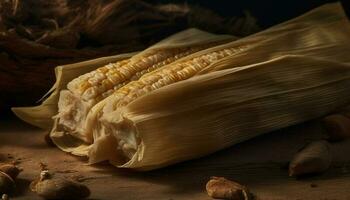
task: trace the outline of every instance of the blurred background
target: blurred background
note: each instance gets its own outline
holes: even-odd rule
[[[243,37],[254,33],[297,16],[323,4],[335,1],[327,0],[277,0],[269,1],[247,0],[237,1],[223,0],[219,1],[207,0],[192,0],[184,1],[176,0],[150,1],[132,0],[1,0],[0,5],[0,116],[5,117],[9,113],[9,108],[15,106],[26,106],[38,104],[38,100],[45,94],[55,81],[53,70],[55,66],[116,54],[141,50],[169,35],[190,27],[194,27],[214,33],[230,34]]]

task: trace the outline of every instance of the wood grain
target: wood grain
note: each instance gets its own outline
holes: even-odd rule
[[[48,147],[45,143],[43,137],[45,132],[27,125],[17,120],[12,119],[0,121],[0,161],[4,162],[16,159],[20,162],[19,166],[25,170],[19,177],[17,194],[13,199],[41,199],[27,189],[29,182],[39,174],[39,162],[47,163],[49,168],[68,177],[80,176],[83,183],[90,187],[92,192],[91,199],[105,200],[109,199],[128,200],[132,199],[153,200],[200,200],[212,199],[205,193],[205,185],[210,176],[223,176],[246,185],[256,194],[258,200],[283,200],[287,199],[304,200],[345,200],[350,199],[350,160],[349,156],[350,150],[350,141],[332,144],[332,153],[334,157],[334,161],[330,170],[323,174],[298,180],[288,176],[286,165],[296,151],[309,141],[326,137],[325,133],[319,123],[311,122],[268,134],[200,159],[189,161],[159,170],[148,172],[139,172],[117,169],[105,163],[92,166],[86,165],[84,160],[69,155],[53,147]]]

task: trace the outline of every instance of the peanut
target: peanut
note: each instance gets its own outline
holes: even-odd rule
[[[252,196],[249,191],[248,188],[240,184],[233,181],[228,180],[222,177],[212,177],[206,185],[206,189],[209,196],[216,199],[238,200],[248,200],[252,199]]]
[[[322,141],[315,141],[307,145],[296,154],[290,163],[289,168],[289,176],[300,176],[309,174],[320,173],[326,171],[330,166],[332,158],[331,156],[329,143],[324,140],[320,140]]]

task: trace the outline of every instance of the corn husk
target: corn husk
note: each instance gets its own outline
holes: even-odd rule
[[[219,49],[232,48],[238,49],[237,53],[213,63],[200,72],[197,76],[172,84],[150,92],[138,98],[127,105],[110,112],[104,108],[118,97],[111,96],[101,102],[92,109],[99,117],[93,133],[94,141],[87,153],[91,163],[107,160],[117,167],[130,168],[141,170],[150,170],[206,155],[265,133],[323,116],[350,103],[350,57],[345,53],[350,51],[350,26],[339,4],[328,4],[295,19],[252,36],[193,54],[177,62],[182,62]],[[131,135],[136,139],[136,148],[131,157],[120,151],[118,134]],[[107,135],[105,127],[115,127],[114,133]]]

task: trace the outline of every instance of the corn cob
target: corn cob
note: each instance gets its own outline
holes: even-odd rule
[[[260,34],[198,52],[143,76],[139,80],[131,82],[118,90],[110,96],[96,105],[89,113],[87,121],[93,131],[91,136],[94,142],[88,153],[91,163],[98,162],[106,159],[117,166],[134,168],[149,169],[156,168],[203,155],[253,137],[263,133],[321,116],[340,106],[350,103],[350,98],[340,98],[350,90],[350,69],[347,64],[350,60],[345,54],[335,55],[340,50],[350,50],[349,27],[345,18],[337,18],[333,20],[322,22],[312,27],[300,27],[292,32],[295,42],[287,43],[290,38],[290,34],[280,33],[274,29],[266,31]],[[246,118],[244,112],[253,108],[248,102],[257,99],[265,100],[255,102],[257,113],[267,119],[254,119],[254,114]],[[100,145],[105,143],[109,141],[116,149],[104,155],[100,151],[104,148],[111,149]],[[197,142],[193,135],[202,136],[207,135],[202,142]],[[291,110],[286,109],[289,102],[295,104]],[[193,153],[190,146],[180,147],[183,143],[198,147],[192,147]],[[197,78],[192,77],[199,73],[205,74]],[[237,121],[237,125],[232,125],[230,119]],[[155,138],[162,138],[157,142],[153,142]],[[278,53],[274,49],[269,47],[278,47]],[[237,117],[232,113],[241,113]],[[280,93],[284,98],[278,99]],[[213,127],[221,128],[216,131]],[[172,150],[166,151],[167,146]],[[246,101],[248,107],[243,106]],[[210,126],[214,122],[219,124]],[[224,109],[230,110],[228,114]],[[179,136],[184,138],[176,140]],[[257,123],[256,127],[251,123]],[[191,131],[196,130],[197,134]],[[214,117],[210,117],[212,112]]]
[[[66,132],[88,143],[90,139],[85,136],[86,131],[85,126],[85,119],[88,112],[95,104],[108,96],[132,80],[137,80],[143,75],[195,52],[218,44],[233,40],[235,37],[222,35],[214,35],[194,29],[190,29],[174,35],[162,41],[140,53],[136,56],[113,63],[108,64],[93,71],[82,75],[67,84],[67,90],[62,90],[60,94],[60,98],[58,102],[58,114],[54,117],[56,121],[52,130],[53,134],[56,132],[60,134]],[[188,40],[188,43],[183,43],[184,40]]]
[[[217,44],[216,42],[211,44],[202,44],[197,46],[184,48],[172,49],[169,51],[164,50],[156,52],[150,55],[146,56],[139,60],[131,62],[132,58],[120,61],[116,63],[111,63],[79,77],[68,83],[67,88],[74,93],[81,96],[86,101],[93,99],[98,101],[106,97],[129,82],[134,80],[138,80],[142,75],[146,74],[185,56]]]

